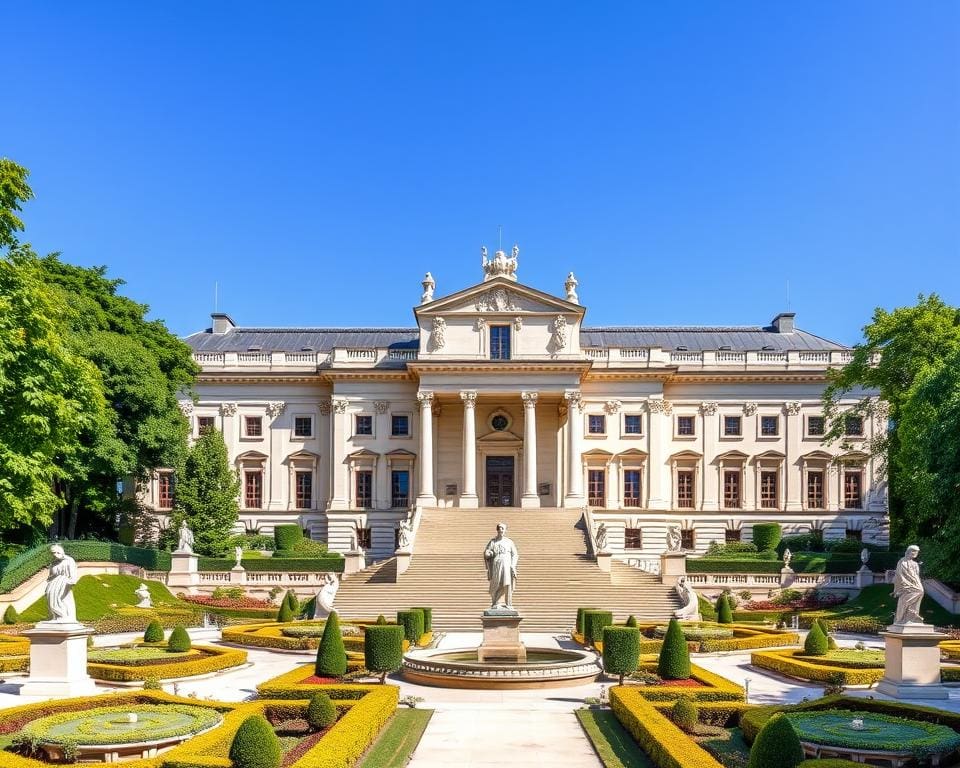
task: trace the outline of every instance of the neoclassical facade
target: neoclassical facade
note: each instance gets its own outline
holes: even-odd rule
[[[181,402],[196,435],[211,427],[222,432],[241,480],[242,524],[268,533],[279,522],[297,522],[341,552],[359,544],[375,558],[394,552],[398,524],[416,507],[457,507],[467,516],[487,507],[588,507],[607,525],[609,548],[624,555],[662,552],[668,525],[680,527],[685,547],[701,552],[713,541],[749,540],[752,522],[778,520],[789,530],[821,529],[827,539],[848,536],[884,542],[887,534],[886,491],[868,443],[887,427],[886,410],[866,391],[844,403],[849,409],[866,400],[869,407],[846,418],[846,436],[826,446],[821,400],[827,369],[848,362],[851,350],[794,327],[794,314],[779,314],[768,327],[586,327],[572,272],[560,298],[517,282],[518,249],[510,253],[483,254],[483,282],[452,294],[435,298],[435,282],[428,272],[412,328],[252,328],[237,326],[226,314],[213,314],[212,328],[187,338],[202,369],[195,399]],[[157,471],[144,500],[161,522],[171,505],[176,484],[170,472]]]

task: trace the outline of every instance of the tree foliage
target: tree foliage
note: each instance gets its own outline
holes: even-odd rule
[[[23,221],[17,215],[22,209],[22,203],[33,197],[33,192],[26,180],[29,173],[26,169],[7,158],[0,158],[0,248],[16,246],[17,242],[15,233],[24,229]]]

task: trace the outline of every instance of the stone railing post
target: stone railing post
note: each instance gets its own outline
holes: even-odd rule
[[[686,576],[686,565],[687,553],[682,551],[669,551],[661,553],[661,567],[660,571],[661,583],[670,586],[674,586],[678,583],[680,576]]]

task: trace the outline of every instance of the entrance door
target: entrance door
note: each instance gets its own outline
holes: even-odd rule
[[[486,505],[491,507],[514,506],[514,456],[487,456],[486,461]]]

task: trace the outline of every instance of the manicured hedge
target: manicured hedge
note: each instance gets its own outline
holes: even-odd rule
[[[596,645],[598,641],[602,641],[603,628],[613,624],[613,615],[611,611],[597,610],[586,610],[583,615],[584,631],[584,637],[587,645]]]
[[[806,655],[803,649],[788,649],[786,650],[761,651],[751,655],[751,664],[757,667],[774,671],[789,676],[815,682],[826,682],[841,681],[845,685],[871,685],[881,680],[884,673],[883,668],[854,668],[832,665],[826,659],[822,664],[803,660],[795,657]]]
[[[239,625],[232,627],[225,627],[221,633],[222,641],[238,645],[269,648],[294,651],[315,649],[319,644],[319,637],[287,637],[282,634],[284,625],[273,622],[272,623]],[[350,659],[355,655],[362,660],[362,654],[364,645],[363,636],[345,636],[343,640]]]
[[[765,523],[757,523],[752,526],[752,540],[758,551],[766,551],[775,550],[782,537],[782,529],[779,523],[773,522],[767,522]]]
[[[141,681],[153,677],[164,680],[207,674],[245,664],[247,660],[247,652],[236,649],[229,649],[212,646],[196,646],[196,650],[202,651],[202,655],[186,657],[181,660],[166,662],[160,660],[152,664],[122,665],[91,662],[87,664],[87,673],[95,679],[113,682],[128,682]]]
[[[0,634],[0,657],[9,656],[17,656],[29,654],[30,647],[30,643],[27,637]]]
[[[413,606],[415,610],[422,610],[424,617],[424,625],[423,629],[424,633],[431,632],[432,630],[432,607]]]
[[[400,668],[403,656],[402,646],[404,638],[404,628],[399,625],[367,625],[364,635],[364,657],[365,665],[368,671],[382,675],[381,682],[385,679],[386,674]]]
[[[660,652],[658,662],[658,674],[665,679],[672,680],[689,678],[691,669],[689,653],[680,624],[676,619],[671,619]]]
[[[372,691],[384,689],[399,690],[391,686],[382,686],[378,684],[358,684],[346,683],[324,684],[303,682],[314,676],[315,671],[312,664],[298,666],[292,670],[270,679],[258,685],[257,690],[260,697],[266,699],[284,699],[309,700],[316,691],[324,690],[335,701],[360,699]]]
[[[343,573],[345,561],[342,555],[334,553],[328,553],[322,557],[310,558],[295,557],[249,558],[241,561],[243,568],[248,571],[287,572],[324,572]],[[199,557],[198,562],[198,570],[203,571],[230,571],[236,564],[235,559]]]
[[[297,524],[279,524],[274,527],[274,539],[275,551],[292,549],[304,536],[302,528]]]
[[[785,565],[781,559],[768,560],[743,558],[739,559],[702,557],[700,558],[688,558],[686,566],[688,573],[710,573],[725,574],[734,573],[779,574]],[[791,561],[790,568],[796,573],[812,574],[816,573],[849,574],[857,572],[862,564],[859,556],[843,553],[825,553],[795,553]],[[881,572],[895,567],[900,556],[896,553],[881,552],[872,554],[868,566],[874,571]]]
[[[339,625],[337,612],[332,612],[327,618],[318,647],[315,666],[315,675],[322,677],[338,677],[345,674],[347,670],[347,657]]]
[[[397,611],[397,624],[404,628],[404,637],[410,644],[414,646],[418,644],[422,635],[424,634],[424,615],[422,610],[414,608],[404,611]]]
[[[606,626],[602,630],[603,656],[603,665],[607,674],[618,675],[620,684],[623,684],[624,675],[634,672],[637,668],[639,660],[640,644],[640,634],[638,629],[634,627]]]
[[[709,702],[744,702],[744,691],[742,687],[721,676],[691,663],[689,678],[699,683],[699,687],[685,687],[673,685],[649,685],[635,686],[642,697],[652,702],[674,702],[677,698],[685,696],[698,703]],[[657,665],[653,663],[641,663],[638,668],[642,672],[657,673]]]
[[[687,558],[686,569],[688,573],[746,573],[769,574],[779,574],[784,566],[781,560],[767,560],[745,559],[740,560],[726,559]]]

